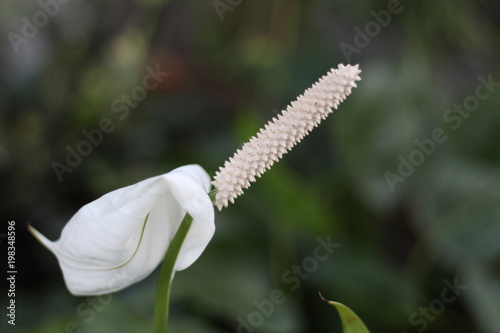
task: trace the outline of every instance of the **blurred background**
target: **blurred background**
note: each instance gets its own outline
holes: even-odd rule
[[[1,1],[0,80],[0,205],[2,253],[6,253],[7,221],[16,220],[16,327],[8,325],[2,312],[1,332],[150,332],[158,270],[142,282],[113,295],[95,300],[69,295],[55,257],[25,231],[30,223],[51,239],[57,239],[64,225],[80,207],[108,192],[193,162],[202,165],[211,175],[255,132],[326,72],[340,63],[360,64],[362,80],[350,97],[326,120],[228,208],[216,213],[216,234],[201,258],[187,270],[175,274],[171,307],[171,332],[258,332],[271,333],[342,332],[336,310],[320,300],[318,292],[353,309],[373,332],[399,333],[404,332],[500,332],[500,130],[499,3],[491,0],[423,1],[314,0],[96,1]],[[338,244],[324,261],[315,258],[315,248],[328,241]],[[144,86],[143,79],[152,71],[161,72],[154,85]],[[2,270],[1,295],[7,294],[6,268]],[[92,145],[82,143],[104,126]],[[2,295],[1,305],[4,312],[9,300]],[[279,303],[268,305],[282,291]]]

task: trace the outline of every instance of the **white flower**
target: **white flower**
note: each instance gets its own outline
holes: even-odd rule
[[[201,254],[214,234],[215,229],[213,204],[207,193],[210,189],[210,177],[199,165],[188,165],[176,169],[166,174],[144,180],[138,183],[109,193],[81,208],[71,219],[63,229],[59,240],[52,242],[34,229],[29,230],[58,258],[68,290],[75,295],[97,295],[118,291],[145,278],[162,262],[167,249],[187,211],[193,218],[193,222],[176,261],[175,270],[183,270],[192,264]]]
[[[243,193],[243,189],[245,189],[268,169],[299,142],[314,128],[332,112],[351,92],[352,88],[356,87],[356,81],[361,80],[359,76],[361,72],[357,66],[339,64],[338,69],[333,69],[317,81],[312,87],[308,89],[293,102],[282,113],[272,120],[253,137],[224,164],[217,173],[212,184],[217,188],[216,201],[217,208],[227,207],[229,201],[233,203],[235,198]]]

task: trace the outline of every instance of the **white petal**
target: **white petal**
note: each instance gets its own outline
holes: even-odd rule
[[[211,186],[209,174],[199,172],[200,170],[186,168],[182,169],[179,168],[167,175],[172,192],[177,201],[193,218],[193,223],[183,244],[176,262],[175,270],[182,270],[190,266],[201,254],[214,234],[215,229],[214,218],[214,210],[212,202],[210,198],[207,194]],[[205,188],[195,186],[197,181],[202,182]]]
[[[35,230],[36,237],[56,255],[62,269],[66,284],[71,293],[78,295],[96,295],[117,291],[143,279],[153,271],[163,259],[164,255],[186,212],[190,213],[193,218],[193,223],[179,254],[175,269],[179,270],[187,268],[199,257],[212,237],[215,230],[213,205],[207,193],[210,188],[210,177],[199,165],[189,165],[181,167],[163,175],[147,179],[136,184],[109,193],[83,207],[75,214],[64,228],[60,239],[52,243]]]

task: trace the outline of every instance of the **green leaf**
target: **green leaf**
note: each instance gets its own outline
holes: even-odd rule
[[[369,333],[369,331],[366,327],[362,321],[351,309],[344,305],[340,303],[332,301],[327,300],[320,295],[323,300],[329,304],[334,306],[337,310],[341,319],[343,329],[343,333]]]

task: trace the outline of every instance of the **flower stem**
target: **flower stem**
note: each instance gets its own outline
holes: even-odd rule
[[[208,193],[208,194],[211,199],[213,204],[215,205],[216,203],[216,197],[217,193],[219,193],[218,189],[216,188],[215,188]]]
[[[155,305],[155,310],[153,326],[153,333],[167,333],[168,331],[169,307],[172,283],[175,265],[178,255],[192,223],[193,219],[187,212],[179,227],[166,253],[164,261],[161,270],[157,290]]]

